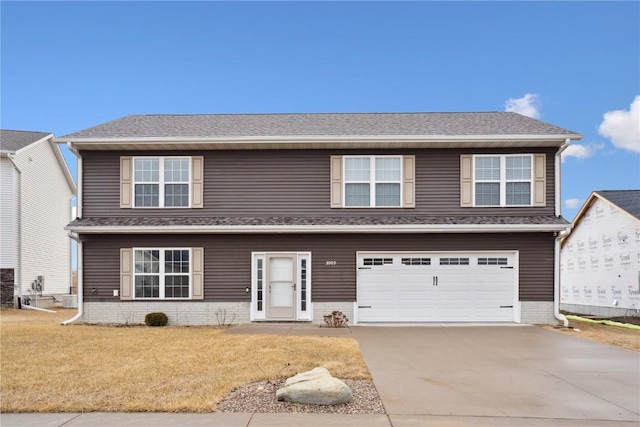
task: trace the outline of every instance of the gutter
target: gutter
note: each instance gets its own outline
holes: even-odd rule
[[[70,324],[78,320],[82,317],[83,313],[83,278],[82,255],[82,247],[83,249],[82,241],[80,240],[78,235],[74,235],[72,232],[68,232],[69,237],[77,242],[77,254],[78,258],[77,271],[77,284],[78,310],[77,314],[72,318],[62,322],[61,324],[65,326]]]
[[[81,144],[106,144],[167,143],[209,143],[213,142],[232,143],[239,143],[262,142],[268,143],[281,142],[297,143],[310,142],[395,142],[404,141],[425,142],[480,141],[488,142],[503,141],[511,142],[516,141],[544,141],[557,143],[558,140],[575,139],[582,139],[582,134],[550,134],[536,135],[532,134],[466,135],[286,135],[234,136],[178,137],[174,136],[166,137],[140,137],[136,136],[122,137],[62,137],[54,141]]]
[[[15,160],[13,154],[7,154],[7,157],[11,162],[17,173],[18,179],[17,211],[17,221],[16,246],[17,250],[16,257],[16,261],[18,265],[18,308],[22,308],[22,285],[23,274],[22,251],[22,216],[23,212],[22,205],[22,194],[23,190],[22,173]],[[14,281],[14,287],[15,285],[15,279]]]
[[[554,247],[554,316],[557,320],[562,321],[565,328],[569,327],[569,321],[564,315],[560,313],[559,304],[560,306],[560,254],[561,246],[560,244],[561,240],[570,234],[572,228],[567,228],[556,236]]]

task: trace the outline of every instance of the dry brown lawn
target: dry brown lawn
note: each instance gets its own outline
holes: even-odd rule
[[[32,311],[4,309],[0,312],[0,412],[69,412],[102,411],[134,412],[147,411],[187,412],[210,412],[234,388],[249,382],[285,377],[318,366],[324,366],[335,376],[347,379],[371,379],[370,374],[354,339],[310,336],[303,337],[224,334],[222,329],[203,327],[118,327],[79,325],[61,326],[60,322],[73,316],[76,310],[60,310],[55,314]]]
[[[640,330],[627,329],[620,327],[602,324],[585,322],[577,320],[569,320],[570,329],[560,328],[545,327],[562,333],[602,343],[621,347],[632,351],[640,352]]]

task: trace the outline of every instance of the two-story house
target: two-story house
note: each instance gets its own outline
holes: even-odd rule
[[[82,293],[79,318],[87,322],[141,322],[147,312],[164,311],[172,324],[216,324],[216,314],[237,315],[237,321],[300,321],[321,323],[324,315],[340,309],[353,322],[506,322],[555,323],[558,309],[559,234],[569,227],[560,214],[560,152],[582,135],[511,112],[469,113],[173,115],[140,115],[128,116],[59,138],[77,153],[80,165],[78,218],[68,226],[80,241]]]
[[[71,217],[72,201],[76,192],[76,186],[59,148],[53,141],[54,137],[52,133],[14,130],[0,130],[0,265],[2,281],[2,306],[11,307],[25,305],[51,306],[71,293],[71,242],[65,229]]]

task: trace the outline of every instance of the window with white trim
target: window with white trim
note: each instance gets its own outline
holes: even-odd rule
[[[533,155],[474,155],[473,172],[474,206],[532,206],[532,171]]]
[[[187,248],[174,248],[168,249],[152,248],[150,249],[134,249],[134,299],[189,299],[191,284],[191,250]]]
[[[133,175],[134,207],[190,207],[191,167],[190,157],[133,157]]]
[[[400,207],[402,191],[402,156],[344,156],[344,207]]]

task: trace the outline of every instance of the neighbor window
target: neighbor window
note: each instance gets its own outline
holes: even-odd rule
[[[474,170],[473,174],[474,184],[474,206],[530,206],[532,202],[532,155],[476,155],[474,159]]]
[[[190,249],[134,249],[134,298],[173,299],[171,298],[186,299],[190,298],[190,258]]]
[[[190,158],[186,157],[135,157],[133,161],[134,207],[189,207],[190,181]]]
[[[401,156],[368,156],[358,157],[344,156],[344,206],[349,207],[401,207],[401,184],[402,180],[401,163]]]

